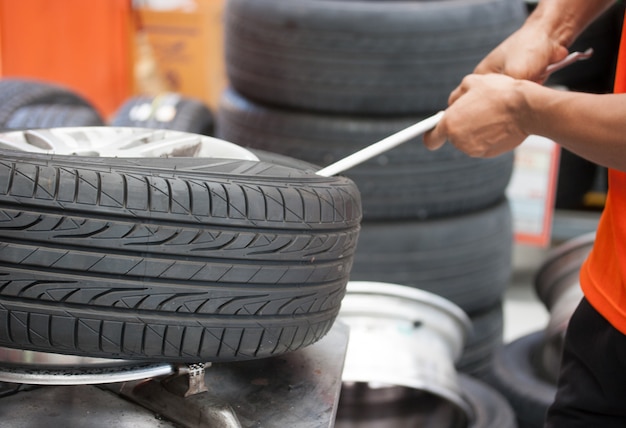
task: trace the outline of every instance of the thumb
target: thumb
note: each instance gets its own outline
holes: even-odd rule
[[[438,149],[444,145],[446,141],[446,135],[443,124],[443,118],[437,126],[423,135],[423,143],[427,149],[433,151]]]

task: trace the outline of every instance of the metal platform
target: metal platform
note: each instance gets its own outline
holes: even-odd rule
[[[190,372],[180,371],[169,375],[145,379],[95,385],[68,385],[66,379],[63,385],[34,386],[21,383],[0,383],[0,425],[10,427],[46,428],[53,426],[68,428],[81,427],[188,428],[288,427],[292,428],[333,427],[341,388],[341,379],[348,342],[348,327],[337,321],[328,334],[318,342],[305,348],[276,357],[242,362],[213,364],[205,369]],[[73,369],[77,376],[84,376],[80,368]],[[193,378],[202,372],[202,379]]]

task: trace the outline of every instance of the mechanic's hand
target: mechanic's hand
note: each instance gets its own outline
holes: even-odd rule
[[[450,95],[447,109],[442,119],[436,127],[424,135],[424,143],[427,148],[434,150],[440,147],[448,140],[460,150],[473,157],[493,157],[513,149],[528,136],[521,125],[528,113],[521,85],[528,89],[536,83],[541,84],[547,77],[545,73],[548,66],[565,58],[568,54],[568,48],[553,38],[530,18],[522,27],[506,39],[482,60],[475,69],[474,74],[466,77],[462,82]]]
[[[449,101],[449,106],[438,125],[423,136],[424,144],[429,150],[434,150],[442,146],[447,140],[460,150],[473,157],[493,157],[511,150],[521,143],[528,135],[523,129],[522,124],[528,109],[523,92],[536,84],[498,74],[483,75],[473,74],[464,78],[460,86],[452,92]]]
[[[545,71],[548,66],[565,58],[568,54],[568,49],[539,29],[535,29],[531,23],[525,25],[505,40],[483,59],[474,70],[474,74],[482,74],[495,73],[504,74],[519,79],[530,80],[541,84],[546,77]]]

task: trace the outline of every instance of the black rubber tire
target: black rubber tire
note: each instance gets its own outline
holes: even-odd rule
[[[225,12],[225,50],[227,75],[233,87],[246,96],[265,103],[309,110],[377,114],[422,113],[446,108],[449,92],[469,73],[487,53],[521,25],[526,16],[525,4],[519,0],[378,1],[356,0],[321,1],[313,0],[229,0]]]
[[[441,296],[453,302],[470,315],[491,307],[500,301],[510,281],[512,270],[511,258],[513,245],[511,213],[508,201],[504,200],[493,206],[477,212],[441,219],[422,221],[363,222],[359,238],[359,242],[351,275],[353,281],[365,280],[395,283],[418,288]]]
[[[312,344],[331,328],[345,291],[358,236],[361,213],[358,190],[352,181],[342,177],[320,177],[308,171],[281,165],[286,158],[279,157],[275,162],[188,158],[122,159],[40,155],[1,151],[0,170],[0,346],[97,357],[169,361],[230,361],[272,356]]]
[[[517,416],[519,428],[543,428],[546,413],[556,394],[556,386],[540,377],[537,370],[537,352],[543,341],[544,331],[537,331],[521,337],[499,349],[495,356],[492,368],[492,374],[489,382],[509,401]]]
[[[174,109],[175,114],[165,120],[158,117],[158,109],[163,106],[160,103],[163,98],[158,96],[137,96],[126,101],[117,111],[109,123],[113,126],[121,126],[140,127],[154,129],[167,129],[194,133],[209,136],[213,134],[215,122],[212,112],[203,102],[189,97],[177,96],[174,102],[168,106]],[[151,113],[145,117],[138,117],[137,108],[147,108]]]
[[[459,383],[466,400],[468,401],[474,413],[474,420],[468,424],[468,428],[517,428],[515,414],[510,405],[500,393],[487,384],[479,380],[463,374],[459,374]]]
[[[50,104],[76,106],[85,107],[95,109],[90,102],[70,89],[59,85],[32,80],[12,78],[0,79],[0,130],[7,129],[6,125],[16,111],[24,107],[39,104]]]
[[[82,126],[104,126],[105,122],[98,112],[90,107],[58,104],[38,104],[23,107],[16,110],[13,114],[7,121],[4,126],[6,130],[21,130],[43,128],[48,128]]]
[[[504,321],[504,315],[502,302],[500,301],[491,307],[476,313],[470,314],[470,320],[472,324],[472,332],[467,341],[462,355],[460,360],[456,366],[459,371],[481,380],[488,378],[496,351],[503,345]]]
[[[449,144],[436,151],[429,151],[424,147],[422,139],[418,137],[343,173],[356,183],[362,193],[363,213],[366,220],[391,220],[409,218],[428,218],[459,214],[480,209],[491,205],[503,197],[513,170],[513,153],[490,159],[472,159]],[[378,117],[327,115],[291,111],[273,108],[252,102],[231,89],[223,93],[217,116],[217,136],[240,145],[279,153],[319,165],[327,165],[357,151],[424,118],[422,117],[402,117],[388,118]]]

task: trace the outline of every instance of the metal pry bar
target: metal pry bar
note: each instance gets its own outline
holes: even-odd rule
[[[428,131],[436,126],[444,115],[444,110],[439,112],[425,119],[362,149],[319,170],[316,174],[322,176],[329,177],[347,170],[374,157],[399,145]],[[583,52],[572,52],[567,57],[560,61],[550,65],[546,68],[545,77],[552,73],[578,61],[590,58],[593,53],[593,49],[589,48]]]
[[[318,171],[317,175],[329,177],[351,168],[399,145],[411,139],[420,135],[436,126],[443,116],[444,112],[440,111],[434,115],[425,119],[362,149]]]

